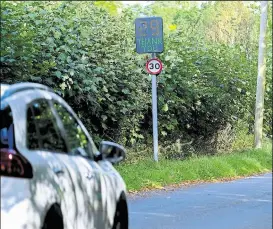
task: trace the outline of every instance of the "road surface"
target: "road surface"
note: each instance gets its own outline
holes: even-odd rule
[[[272,173],[261,175],[224,183],[220,183],[202,184],[191,187],[177,189],[173,191],[153,191],[139,196],[129,197],[129,209],[130,229],[272,229]]]

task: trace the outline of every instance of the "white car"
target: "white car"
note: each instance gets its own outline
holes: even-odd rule
[[[1,84],[1,169],[1,229],[124,229],[128,229],[128,211],[126,197],[126,187],[122,178],[112,165],[119,162],[125,158],[125,151],[123,147],[117,144],[103,141],[100,146],[100,150],[97,149],[89,133],[69,105],[49,88],[43,85],[32,83],[18,83],[13,85]]]

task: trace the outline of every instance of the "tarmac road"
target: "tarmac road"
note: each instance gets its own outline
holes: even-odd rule
[[[176,189],[172,191],[154,191],[131,197],[129,197],[129,219],[130,229],[272,229],[272,172],[266,174],[223,183],[219,183],[201,184],[190,187]]]

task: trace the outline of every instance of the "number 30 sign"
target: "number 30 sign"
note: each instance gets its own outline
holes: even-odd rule
[[[163,66],[161,61],[157,58],[153,58],[149,60],[148,60],[146,64],[146,69],[149,74],[156,75],[160,74],[162,70]]]

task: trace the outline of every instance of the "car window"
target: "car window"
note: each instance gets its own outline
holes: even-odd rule
[[[32,150],[45,150],[55,152],[66,152],[66,146],[64,140],[61,135],[61,133],[57,125],[55,116],[54,116],[47,100],[37,100],[33,102],[28,106],[27,113],[27,147]]]
[[[90,148],[90,144],[87,137],[81,127],[77,121],[73,116],[65,107],[60,104],[56,102],[54,102],[54,107],[56,110],[63,124],[66,134],[67,140],[69,147],[73,153],[76,150],[81,150],[76,153],[80,153],[83,156],[89,157],[93,157],[92,156]]]
[[[0,124],[0,129],[1,141],[0,139],[1,145],[1,149],[5,149],[3,148],[9,149],[13,149],[15,148],[14,143],[14,127],[12,113],[10,107],[8,107],[3,110],[0,111],[0,115],[1,119]]]

